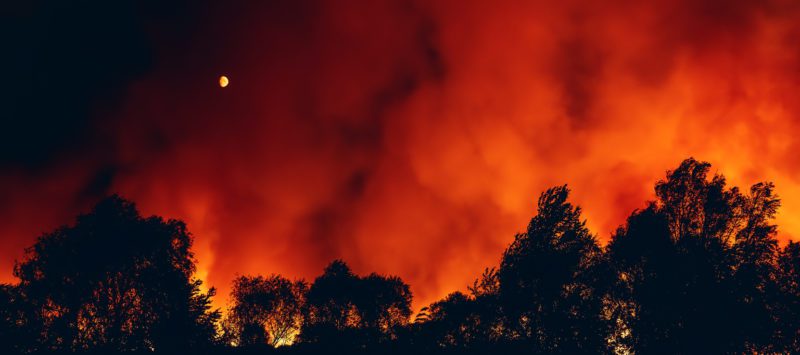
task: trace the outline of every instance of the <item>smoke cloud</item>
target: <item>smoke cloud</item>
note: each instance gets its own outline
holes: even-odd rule
[[[800,113],[800,9],[795,1],[611,1],[595,2],[565,1],[358,1],[346,4],[332,1],[153,2],[87,11],[79,6],[66,13],[22,6],[6,16],[23,28],[34,49],[16,48],[12,68],[31,58],[33,63],[13,80],[49,74],[46,78],[11,90],[16,104],[0,167],[0,281],[10,281],[14,262],[39,234],[65,223],[105,194],[117,193],[138,203],[141,212],[185,220],[194,235],[200,276],[221,290],[217,302],[222,306],[235,274],[269,274],[313,278],[333,258],[343,258],[358,272],[396,273],[412,286],[417,308],[464,287],[485,267],[497,264],[502,251],[527,224],[539,192],[553,185],[568,183],[589,224],[603,242],[632,210],[653,197],[653,183],[687,156],[709,161],[735,185],[746,186],[761,180],[774,180],[784,204],[778,221],[782,240],[800,233],[800,180],[797,136]],[[33,19],[50,30],[21,26]],[[220,74],[231,79],[227,88],[218,87]],[[56,47],[65,37],[73,44]]]

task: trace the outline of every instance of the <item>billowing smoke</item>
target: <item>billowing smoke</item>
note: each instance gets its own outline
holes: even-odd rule
[[[466,285],[486,266],[496,265],[502,251],[533,214],[535,197],[547,187],[568,182],[591,227],[603,241],[626,215],[652,197],[652,184],[689,155],[710,162],[734,184],[746,186],[760,180],[774,180],[785,203],[779,219],[783,239],[800,234],[800,202],[798,119],[800,115],[800,9],[796,1],[609,1],[358,1],[352,4],[333,1],[189,1],[168,5],[157,2],[109,8],[45,12],[23,6],[11,15],[20,26],[32,19],[50,29],[24,28],[35,48],[19,48],[14,58],[37,59],[23,73],[49,75],[42,84],[22,84],[14,120],[49,117],[37,123],[19,123],[4,144],[0,174],[0,280],[11,281],[13,262],[38,234],[65,223],[100,197],[115,192],[137,202],[142,212],[186,220],[194,236],[201,277],[220,290],[222,304],[235,274],[278,273],[291,277],[314,277],[333,258],[344,258],[358,272],[395,273],[411,284],[417,308]],[[227,88],[217,86],[220,74],[231,78]]]

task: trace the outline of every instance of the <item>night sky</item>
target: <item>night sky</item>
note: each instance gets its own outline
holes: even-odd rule
[[[117,193],[136,202],[143,213],[185,220],[194,236],[199,276],[221,291],[217,301],[223,304],[234,276],[259,273],[312,278],[333,258],[343,258],[358,272],[396,273],[412,286],[417,308],[465,286],[486,267],[496,265],[501,252],[534,214],[536,196],[549,186],[569,184],[592,229],[603,242],[631,211],[653,197],[653,183],[689,155],[708,161],[733,184],[745,187],[760,180],[774,180],[784,205],[778,218],[781,241],[800,235],[800,178],[800,99],[800,3],[793,1],[366,1],[13,1],[0,8],[3,77],[0,140],[0,281],[13,282],[13,264],[38,235],[66,223],[104,196]],[[227,88],[219,86],[222,75],[230,79]]]

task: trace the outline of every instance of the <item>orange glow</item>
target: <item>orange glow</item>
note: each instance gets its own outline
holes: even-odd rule
[[[689,155],[709,162],[733,184],[746,187],[760,180],[773,180],[784,203],[778,219],[782,241],[800,236],[800,139],[800,63],[800,9],[794,1],[611,1],[414,1],[404,6],[391,1],[367,2],[352,8],[322,1],[321,9],[273,9],[259,1],[233,8],[221,5],[208,26],[219,35],[188,45],[193,48],[225,48],[225,56],[216,59],[237,71],[236,95],[220,95],[207,84],[218,62],[190,75],[164,63],[128,89],[117,123],[106,131],[117,140],[112,163],[120,168],[109,189],[137,202],[143,213],[184,219],[195,236],[199,275],[218,289],[217,305],[223,305],[235,274],[276,274],[313,279],[332,258],[343,258],[359,273],[396,273],[412,286],[416,309],[470,283],[485,267],[497,264],[502,251],[529,222],[537,195],[547,187],[568,182],[590,225],[603,242],[627,215],[653,196],[653,183]],[[0,175],[10,205],[0,207],[5,223],[0,224],[2,281],[10,281],[13,262],[38,234],[66,222],[92,202],[74,197],[93,176],[86,172],[108,162],[80,158],[50,167],[45,178],[12,171]],[[163,44],[160,54],[169,57],[175,49]],[[294,21],[278,21],[289,12]]]
[[[229,84],[229,80],[227,76],[223,75],[219,77],[219,86],[222,88],[224,88],[228,86]]]

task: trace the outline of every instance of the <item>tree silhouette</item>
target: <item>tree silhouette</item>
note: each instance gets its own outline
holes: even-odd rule
[[[149,350],[179,350],[205,345],[213,339],[218,312],[209,311],[213,289],[206,293],[200,292],[201,281],[194,279],[194,259],[190,249],[192,240],[183,222],[156,217],[142,218],[132,203],[115,196],[99,202],[89,214],[79,216],[74,226],[61,228],[39,238],[35,245],[27,250],[25,259],[15,267],[15,274],[21,281],[19,286],[32,310],[29,321],[42,327],[39,341],[42,349],[80,350],[85,349],[105,349],[109,351]]]
[[[735,297],[738,334],[742,342],[738,347],[747,351],[772,351],[771,346],[776,329],[774,319],[773,308],[779,293],[779,281],[776,277],[776,261],[778,249],[777,235],[777,226],[772,222],[780,205],[780,199],[773,193],[774,185],[770,183],[758,183],[751,187],[748,195],[743,198],[741,209],[741,215],[733,249],[734,256],[733,275],[733,290]]]
[[[603,294],[595,289],[595,269],[601,261],[601,249],[581,218],[581,209],[567,202],[569,191],[565,185],[549,189],[539,197],[537,215],[532,219],[525,233],[518,234],[503,255],[499,271],[499,291],[504,313],[508,320],[507,328],[509,339],[529,342],[535,352],[592,353],[603,351],[607,344],[605,325],[602,315]]]
[[[407,323],[411,314],[411,293],[407,284],[397,277],[372,274],[364,278],[359,277],[352,272],[347,264],[340,260],[336,260],[327,266],[323,274],[315,280],[309,289],[307,301],[307,313],[300,337],[303,342],[331,344],[349,347],[364,347],[376,343],[396,339],[399,328]]]
[[[776,246],[774,225],[770,224],[779,205],[771,184],[755,184],[747,196],[735,188],[726,188],[725,178],[719,174],[708,180],[707,175],[710,165],[690,158],[656,184],[656,201],[643,210],[635,212],[613,237],[608,247],[608,257],[619,279],[612,293],[616,302],[612,310],[622,326],[617,334],[618,340],[629,335],[625,342],[636,351],[678,353],[722,353],[751,351],[767,346],[771,335],[770,294],[774,294],[774,283],[771,277]]]
[[[425,330],[424,336],[430,342],[436,347],[465,348],[475,346],[476,343],[488,338],[479,329],[481,322],[481,313],[476,302],[467,295],[461,292],[450,293],[445,299],[434,303],[426,309]]]
[[[361,279],[355,303],[361,315],[362,327],[377,333],[378,337],[383,340],[388,339],[396,339],[398,329],[407,324],[411,315],[411,302],[412,296],[409,286],[396,276],[384,276],[373,273]]]
[[[308,286],[304,281],[300,280],[293,282],[278,275],[268,277],[258,276],[253,277],[243,276],[234,280],[231,295],[232,306],[228,311],[222,326],[228,342],[242,346],[261,344],[268,344],[272,346],[291,344],[303,323],[303,311]]]
[[[328,342],[335,343],[348,342],[352,336],[348,331],[357,328],[360,323],[360,316],[357,311],[354,298],[359,279],[342,260],[335,260],[324,269],[324,274],[315,279],[308,292],[305,322],[301,331],[300,337],[303,342],[314,343]]]
[[[613,311],[620,325],[615,339],[618,343],[642,352],[673,352],[680,343],[680,339],[674,340],[671,332],[682,324],[680,298],[685,295],[680,278],[676,271],[681,266],[677,264],[677,249],[671,238],[667,220],[652,203],[648,208],[633,214],[628,220],[626,226],[617,231],[608,247],[608,253],[618,277],[618,283],[612,292],[615,301]]]

